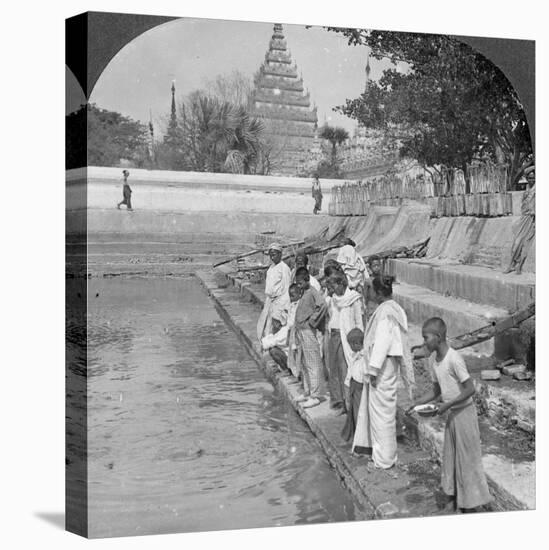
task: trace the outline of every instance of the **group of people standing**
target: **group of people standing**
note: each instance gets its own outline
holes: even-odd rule
[[[375,467],[385,469],[393,467],[397,461],[397,387],[399,375],[413,403],[415,385],[414,370],[410,349],[408,320],[405,311],[393,298],[393,277],[383,274],[381,258],[374,256],[369,258],[368,266],[356,251],[354,242],[348,239],[334,260],[325,260],[318,280],[309,272],[307,255],[303,252],[297,252],[293,271],[282,259],[282,247],[275,242],[269,249],[271,264],[266,274],[265,304],[257,325],[257,335],[262,347],[280,367],[283,375],[291,376],[302,386],[296,401],[304,408],[313,408],[329,398],[329,407],[337,414],[347,416],[340,436],[349,443],[353,454],[369,456]],[[471,398],[474,388],[465,364],[457,352],[447,346],[445,322],[437,318],[428,320],[423,327],[424,343],[434,356],[432,368],[433,392],[416,401],[415,405],[443,398],[439,410],[449,411],[445,438],[442,486],[452,506],[470,509],[486,504],[490,499],[482,466],[476,409]]]

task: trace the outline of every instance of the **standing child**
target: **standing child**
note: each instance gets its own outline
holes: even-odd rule
[[[364,332],[358,328],[353,328],[347,335],[347,340],[352,352],[348,367],[345,383],[347,390],[347,416],[345,425],[341,433],[342,438],[348,442],[352,442],[354,437],[358,418],[358,414],[363,390],[363,383],[365,372],[365,363],[363,351]],[[373,449],[356,445],[353,450],[358,454],[371,454]]]
[[[337,313],[332,303],[333,289],[333,285],[328,284],[330,276],[336,273],[342,273],[340,266],[335,260],[328,260],[325,264],[323,271],[322,284],[321,291],[325,299],[328,310],[326,322],[324,323],[325,329],[323,336],[323,343],[322,354],[324,361],[324,378],[327,383],[330,379],[328,370],[330,339],[331,329],[339,329],[339,321]]]
[[[461,508],[465,511],[470,511],[491,501],[482,462],[479,427],[475,404],[472,399],[475,389],[463,359],[457,351],[450,347],[446,340],[447,326],[441,318],[430,318],[423,326],[422,332],[426,348],[435,355],[431,360],[431,375],[434,390],[417,401],[414,406],[427,403],[442,398],[437,414],[442,415],[448,411],[444,437],[441,484],[443,491],[448,497],[447,509]]]
[[[332,291],[330,306],[330,330],[328,348],[327,363],[329,379],[330,399],[330,404],[332,408],[345,410],[345,380],[347,376],[347,369],[353,353],[347,341],[347,336],[352,329],[356,328],[363,329],[361,295],[356,291],[349,288],[345,274],[336,272],[329,277],[328,284]]]
[[[288,317],[288,367],[292,375],[298,380],[302,375],[301,370],[301,361],[300,350],[297,345],[296,336],[295,320],[297,308],[302,295],[302,289],[295,283],[290,286],[289,294],[291,302]]]
[[[316,331],[321,328],[327,313],[327,307],[324,297],[317,291],[310,287],[308,270],[302,267],[296,271],[296,283],[301,289],[303,293],[296,310],[295,317],[296,343],[300,349],[304,389],[304,393],[298,397],[297,401],[302,402],[304,408],[314,407],[320,403],[321,393],[321,377],[323,368],[319,342],[317,338]]]

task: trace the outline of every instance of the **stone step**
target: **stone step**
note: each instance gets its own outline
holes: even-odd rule
[[[480,372],[491,360],[465,356],[466,361],[477,390],[476,402],[479,415],[484,456],[483,461],[491,491],[495,498],[493,509],[506,510],[531,509],[535,508],[535,460],[533,446],[535,419],[535,395],[533,383],[516,382],[505,376],[498,382],[480,381]],[[441,458],[444,425],[440,418],[424,419],[402,414],[411,403],[401,384],[398,395],[399,407],[399,418],[404,422],[408,437],[415,438],[420,446],[440,462]],[[260,286],[224,273],[218,272],[223,286],[255,305],[255,317],[264,301],[264,294]],[[416,363],[416,380],[418,387],[418,395],[427,391],[430,381],[425,369]],[[249,310],[241,317],[249,324],[250,335],[255,328],[255,319],[253,310]],[[421,342],[420,326],[412,324],[410,330],[412,342]],[[399,461],[402,455],[399,447]]]
[[[530,273],[516,274],[504,274],[500,271],[475,265],[467,265],[455,262],[446,262],[433,259],[390,259],[388,263],[389,272],[396,277],[399,282],[425,288],[443,295],[467,300],[479,304],[484,304],[511,311],[515,311],[525,307],[535,299],[535,275]]]
[[[446,322],[448,329],[448,337],[454,337],[480,328],[508,315],[508,311],[503,309],[485,305],[481,305],[457,298],[445,296],[426,288],[405,283],[401,283],[393,285],[393,297],[405,309],[409,321],[420,326],[428,319],[432,317],[440,317]],[[475,351],[483,355],[492,355],[494,350],[494,343],[493,339],[474,346]]]

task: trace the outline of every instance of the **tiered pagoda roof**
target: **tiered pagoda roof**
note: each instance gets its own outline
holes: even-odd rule
[[[263,62],[255,79],[255,87],[253,101],[254,113],[265,120],[267,132],[284,141],[284,150],[277,169],[278,173],[295,174],[312,147],[318,120],[316,107],[311,108],[311,99],[289,51],[281,24],[275,24],[272,37]]]

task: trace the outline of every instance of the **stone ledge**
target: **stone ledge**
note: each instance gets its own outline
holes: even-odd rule
[[[480,266],[468,265],[454,261],[444,261],[433,259],[392,259],[388,261],[389,272],[403,282],[409,284],[427,288],[431,291],[467,300],[479,304],[485,304],[512,311],[525,307],[535,299],[535,275],[530,273],[517,274],[505,274],[500,271]]]

